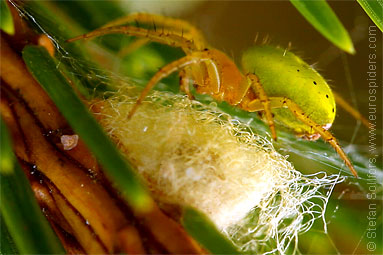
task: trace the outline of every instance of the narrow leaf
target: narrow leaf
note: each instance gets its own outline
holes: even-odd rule
[[[15,156],[10,154],[4,155],[11,158],[13,170],[8,172],[0,171],[1,214],[6,227],[9,232],[19,251],[23,254],[64,254],[65,252],[59,240],[51,228],[45,217],[43,215],[36,201],[30,186],[29,182],[19,164],[14,161]],[[4,145],[11,147],[9,135],[1,118],[1,142],[6,141],[9,143]],[[10,239],[9,241],[3,244],[11,244]]]
[[[103,166],[107,175],[111,178],[112,182],[116,185],[133,208],[137,210],[145,210],[149,209],[151,199],[146,190],[141,184],[138,178],[129,164],[125,161],[123,157],[109,138],[105,134],[100,126],[88,110],[75,93],[72,88],[62,74],[56,68],[56,63],[44,48],[33,46],[27,46],[23,52],[23,58],[29,70],[49,95],[76,133],[81,137]]]
[[[0,253],[1,255],[10,254],[19,254],[16,245],[13,240],[5,224],[4,225],[4,220],[1,214],[0,215],[0,226],[1,230],[0,235]]]
[[[240,254],[240,253],[229,240],[220,233],[212,222],[204,215],[198,211],[190,207],[184,208],[182,223],[188,233],[208,250],[213,254]]]
[[[15,31],[13,21],[12,16],[5,0],[0,0],[0,29],[7,33],[11,35],[13,35]]]
[[[6,128],[5,124],[1,120],[0,134],[1,132],[0,147],[1,156],[0,159],[0,173],[9,174],[13,172],[14,162],[14,157],[11,144],[11,141]]]
[[[371,19],[378,27],[383,33],[383,0],[357,0],[358,2],[362,7]]]
[[[325,0],[308,1],[306,0],[290,0],[291,2],[304,17],[313,26],[326,38],[339,48],[353,55],[355,52],[354,46],[348,33],[331,8]]]

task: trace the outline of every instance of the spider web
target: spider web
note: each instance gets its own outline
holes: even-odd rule
[[[380,226],[376,231],[378,237],[371,239],[367,238],[369,221],[365,220],[372,210],[369,206],[372,202],[366,199],[366,195],[371,193],[371,187],[376,187],[377,198],[372,201],[381,201],[383,174],[381,168],[382,151],[381,142],[377,143],[374,152],[377,156],[376,161],[371,164],[371,134],[363,128],[359,122],[347,120],[343,122],[337,122],[332,129],[335,135],[340,134],[343,147],[346,153],[352,160],[361,176],[359,180],[349,177],[342,186],[331,186],[328,195],[333,191],[332,197],[323,205],[328,207],[324,221],[328,224],[315,223],[311,230],[301,237],[305,240],[305,235],[315,238],[306,242],[313,247],[315,240],[330,247],[325,251],[338,254],[344,253],[344,248],[338,238],[334,239],[334,232],[329,233],[328,228],[334,227],[336,233],[342,233],[338,225],[346,229],[352,229],[352,223],[337,223],[345,215],[351,220],[361,219],[362,223],[357,226],[357,233],[347,236],[354,240],[352,254],[356,253],[360,250],[365,251],[368,243],[373,242],[379,243],[378,239],[383,236],[377,232],[381,232],[381,206],[374,210],[378,212],[374,219]],[[144,85],[146,81],[141,79],[129,78],[122,73],[116,73],[116,69],[119,65],[123,65],[123,60],[113,55],[110,50],[106,50],[95,44],[89,43],[92,54],[99,51],[97,58],[104,57],[114,62],[114,70],[108,71],[93,64],[89,61],[75,56],[70,52],[62,47],[62,38],[58,38],[49,31],[44,23],[49,20],[45,15],[26,9],[19,9],[38,28],[56,42],[56,49],[60,52],[58,66],[63,65],[70,66],[72,78],[79,83],[89,84],[90,91],[79,86],[82,92],[87,93],[90,98],[97,95],[101,91],[107,90],[111,83],[126,82]],[[298,140],[291,133],[280,131],[279,142],[275,145],[282,154],[289,155],[291,160],[298,170],[305,171],[309,168],[313,171],[324,170],[334,173],[341,173],[349,176],[347,169],[332,148],[323,142],[312,143]],[[350,57],[336,51],[333,46],[320,55],[320,68],[325,69],[335,63],[340,63],[337,72],[343,74],[346,86],[344,97],[348,99],[356,109],[364,112],[368,109],[364,106],[369,100],[357,96],[361,89],[357,89],[354,81],[361,72],[352,72],[350,68]],[[217,104],[221,109],[254,128],[258,134],[268,136],[268,129],[255,115],[242,112],[223,104]],[[368,41],[367,22],[359,19],[351,33],[355,39],[356,45]],[[378,124],[375,133],[377,137],[375,141],[381,141],[382,134],[380,125],[382,112],[378,113]],[[176,85],[169,86],[167,82],[159,84],[156,89],[168,91],[175,91]],[[351,201],[356,201],[358,205],[363,207],[358,216],[352,216],[357,210],[356,206],[347,205]],[[304,244],[300,251],[321,251],[318,247],[311,248]],[[210,102],[210,98],[200,97],[201,101]],[[151,49],[144,48],[143,52],[150,53]],[[102,47],[107,39],[100,39]],[[338,114],[347,114],[340,109]],[[376,169],[372,177],[370,171]],[[368,53],[363,53],[366,59]]]

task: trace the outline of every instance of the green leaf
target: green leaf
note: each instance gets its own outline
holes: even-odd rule
[[[208,250],[213,254],[240,254],[240,253],[229,240],[220,233],[215,226],[205,215],[194,209],[190,207],[186,207],[183,212],[183,216],[182,223],[187,232],[196,240],[201,244]]]
[[[371,19],[378,27],[383,33],[383,0],[357,0],[358,2],[362,7]]]
[[[27,254],[64,254],[65,252],[59,240],[51,228],[45,217],[43,215],[36,201],[28,180],[18,163],[14,162],[13,166],[13,171],[8,172],[0,171],[1,214],[6,226],[20,253]],[[11,147],[9,136],[5,125],[1,118],[1,139],[4,145]],[[5,154],[1,156],[11,157],[13,163],[15,155]],[[11,245],[10,240],[6,240],[2,238],[2,243]],[[7,247],[11,249],[13,247]]]
[[[1,214],[0,215],[0,226],[1,230],[0,237],[0,254],[19,254],[16,245],[13,240],[5,224],[4,225],[4,220]]]
[[[0,29],[7,33],[11,35],[13,35],[15,32],[12,16],[9,9],[7,4],[5,0],[0,0]]]
[[[13,173],[14,161],[15,161],[12,149],[10,137],[9,137],[7,129],[3,121],[1,121],[0,134],[1,132],[0,149],[1,154],[0,161],[0,173],[9,174]]]
[[[29,70],[49,95],[76,133],[81,137],[103,166],[106,173],[121,192],[133,208],[137,210],[147,210],[150,203],[151,199],[147,191],[141,184],[139,179],[134,172],[131,166],[126,162],[121,154],[112,142],[103,131],[101,127],[75,93],[72,88],[62,74],[56,69],[57,63],[53,60],[45,49],[41,47],[31,46],[27,46],[23,51],[23,58]]]
[[[348,33],[331,8],[325,0],[317,0],[313,1],[303,0],[290,0],[291,2],[304,17],[313,26],[326,38],[339,48],[351,54],[355,54],[355,49]]]

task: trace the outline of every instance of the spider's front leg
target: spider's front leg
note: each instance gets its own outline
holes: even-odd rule
[[[355,177],[358,177],[358,175],[350,160],[345,153],[334,136],[327,130],[322,126],[311,120],[309,116],[294,102],[288,98],[284,97],[270,97],[269,100],[270,104],[270,108],[288,108],[295,116],[299,120],[305,124],[310,127],[316,132],[321,135],[323,139],[327,142],[335,149],[338,154],[344,161]],[[265,110],[263,104],[260,99],[256,99],[248,104],[249,111],[260,111]]]
[[[174,61],[167,65],[163,67],[152,77],[143,90],[140,95],[135,104],[131,110],[128,115],[128,120],[132,117],[136,111],[138,107],[151,90],[159,81],[168,76],[174,72],[182,70],[186,67],[191,65],[200,63],[205,62],[212,66],[217,66],[210,57],[207,52],[194,52],[191,54]],[[219,78],[217,77],[212,77],[218,85]],[[182,89],[187,89],[185,87]]]
[[[135,13],[128,15],[112,21],[106,24],[100,28],[116,27],[130,24],[138,27],[142,24],[143,25],[152,26],[152,30],[156,31],[157,30],[161,31],[164,29],[168,30],[165,32],[175,34],[189,40],[193,40],[194,43],[199,50],[201,50],[206,47],[207,43],[201,31],[187,21],[180,19],[168,17],[160,15],[145,13]],[[141,40],[146,40],[144,39],[138,39]]]
[[[179,72],[179,79],[180,89],[187,94],[187,95],[190,100],[194,100],[195,99],[193,94],[191,93],[190,88],[191,79],[189,78],[191,77],[190,73],[187,69],[186,67]]]
[[[144,38],[154,42],[156,42],[173,47],[178,47],[182,48],[186,52],[192,52],[197,50],[195,43],[191,40],[186,39],[182,37],[171,33],[165,34],[160,31],[148,30],[148,29],[132,26],[117,26],[115,27],[107,27],[98,29],[93,31],[67,40],[66,42],[72,42],[80,40],[85,40],[109,34],[125,34],[130,36],[134,36],[140,38]]]
[[[101,27],[88,33],[67,40],[67,42],[71,42],[83,39],[89,39],[109,34],[125,34],[138,37],[137,42],[123,51],[128,53],[142,46],[151,41],[157,42],[171,46],[180,47],[187,53],[203,50],[207,45],[206,41],[202,33],[195,27],[189,23],[183,20],[151,14],[141,13],[136,13],[125,17],[112,21]],[[140,24],[151,26],[153,28],[141,28]]]

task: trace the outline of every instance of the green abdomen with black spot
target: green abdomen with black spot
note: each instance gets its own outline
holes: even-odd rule
[[[286,97],[292,100],[315,122],[323,126],[333,123],[335,116],[335,99],[329,86],[322,76],[315,70],[300,58],[294,54],[283,49],[264,45],[266,46],[255,46],[247,50],[242,57],[242,64],[245,73],[253,73],[257,75],[268,97]],[[287,109],[273,109],[274,118],[276,122],[285,126],[298,134],[311,134],[315,133],[312,129],[300,121]]]

